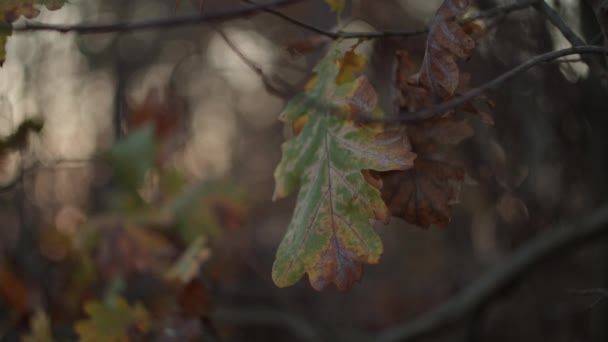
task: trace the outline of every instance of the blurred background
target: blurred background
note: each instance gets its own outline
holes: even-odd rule
[[[412,319],[444,302],[489,269],[497,266],[523,243],[546,232],[556,223],[584,212],[605,201],[606,194],[608,103],[606,78],[575,56],[537,66],[488,95],[495,103],[493,127],[475,122],[476,136],[455,148],[452,157],[467,168],[467,180],[448,228],[423,230],[398,219],[377,228],[385,247],[382,263],[365,267],[365,278],[348,293],[314,291],[305,278],[291,288],[277,289],[270,276],[274,254],[292,215],[295,197],[272,203],[274,169],[280,159],[280,145],[292,132],[276,119],[288,100],[304,86],[324,49],[293,50],[294,42],[311,40],[315,34],[265,12],[241,19],[167,29],[85,35],[39,32],[14,33],[8,41],[6,62],[0,70],[0,137],[12,134],[23,120],[41,116],[45,123],[42,133],[32,136],[26,149],[3,156],[0,180],[0,340],[12,341],[32,330],[32,316],[42,307],[58,340],[75,340],[74,322],[85,318],[84,302],[101,297],[114,285],[129,302],[142,301],[154,317],[162,288],[146,275],[147,267],[135,265],[117,284],[100,250],[93,252],[94,272],[106,274],[78,295],[71,291],[72,262],[56,231],[74,233],[87,221],[109,210],[105,194],[116,187],[110,167],[96,157],[150,116],[161,122],[162,162],[171,165],[192,181],[222,179],[239,190],[214,211],[219,230],[209,242],[208,255],[190,290],[180,292],[180,312],[196,319],[166,322],[178,334],[156,334],[155,340],[283,341],[288,340],[335,341],[364,341],[389,327]],[[503,295],[452,328],[424,339],[431,341],[477,340],[482,341],[607,341],[608,302],[577,294],[573,290],[608,287],[608,242],[604,238],[542,264],[507,288]],[[560,33],[531,7],[482,22],[475,54],[462,68],[472,74],[472,86],[481,84],[538,54],[570,46]],[[110,23],[210,12],[244,5],[239,0],[153,0],[129,1],[73,0],[58,11],[42,10],[36,21],[55,24]],[[343,16],[362,19],[378,31],[418,29],[425,26],[439,5],[439,0],[352,0]],[[381,98],[390,93],[390,70],[396,49],[406,49],[417,66],[424,50],[425,35],[411,38],[388,38],[371,42],[369,73],[374,76]],[[582,38],[602,43],[595,17],[585,2],[561,0],[549,2]],[[324,1],[318,0],[281,7],[280,12],[322,29],[333,29],[337,20]],[[512,1],[477,0],[472,12],[486,10]]]

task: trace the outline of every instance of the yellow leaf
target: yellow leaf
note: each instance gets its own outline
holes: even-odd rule
[[[54,342],[51,332],[51,328],[50,321],[45,311],[39,308],[35,312],[30,321],[30,334],[22,336],[22,342]]]
[[[90,301],[86,303],[84,309],[90,318],[76,322],[74,328],[79,337],[81,342],[127,342],[131,340],[131,334],[136,331],[143,333],[147,332],[150,328],[150,315],[140,302],[131,307],[122,297],[115,297],[103,303],[96,301]]]
[[[348,50],[340,60],[339,58],[340,69],[338,74],[336,78],[336,84],[340,85],[341,84],[352,82],[356,79],[355,73],[362,71],[366,67],[367,61],[365,57],[354,52],[355,45],[352,49]]]
[[[345,6],[345,0],[326,0],[326,1],[330,8],[333,12],[338,12],[338,13],[343,11]]]

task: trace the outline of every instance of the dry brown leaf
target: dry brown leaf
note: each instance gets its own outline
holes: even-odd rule
[[[408,222],[424,228],[434,225],[445,228],[451,219],[451,206],[457,203],[461,185],[464,179],[464,170],[445,162],[427,159],[419,158],[415,160],[413,169],[402,171],[393,171],[378,173],[383,182],[382,193],[383,200],[387,203],[393,216],[401,217]]]
[[[417,84],[421,85],[428,89],[434,94],[444,99],[453,96],[458,86],[460,73],[455,60],[469,58],[475,46],[475,42],[462,28],[457,21],[457,17],[463,15],[469,8],[472,0],[445,0],[432,19],[427,40],[425,54],[420,72],[413,77]]]
[[[458,144],[474,135],[474,129],[465,121],[461,121],[446,117],[438,117],[415,124],[407,126],[407,134],[413,145],[416,152],[420,153],[424,145],[435,144],[447,144],[454,145]]]

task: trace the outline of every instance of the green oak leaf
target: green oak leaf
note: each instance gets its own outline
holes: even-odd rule
[[[282,158],[274,173],[276,184],[274,199],[282,198],[300,187],[294,214],[285,236],[278,249],[272,272],[274,283],[280,287],[292,286],[307,272],[313,288],[320,290],[333,282],[340,291],[347,290],[362,277],[363,264],[378,263],[383,250],[381,241],[373,228],[373,219],[379,219],[387,223],[390,215],[378,189],[367,183],[362,173],[365,169],[382,170],[399,170],[411,168],[415,157],[401,136],[378,132],[378,128],[358,124],[349,118],[350,113],[359,112],[378,113],[377,97],[367,78],[362,76],[351,82],[337,85],[336,80],[343,62],[342,54],[334,49],[315,67],[317,78],[308,91],[295,97],[280,116],[281,121],[293,122],[305,115],[309,116],[306,124],[298,136],[284,143],[282,147]]]

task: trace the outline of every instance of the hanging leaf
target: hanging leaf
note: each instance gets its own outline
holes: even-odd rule
[[[134,340],[141,340],[141,335],[139,339],[135,339],[133,335],[137,333],[142,334],[146,332],[150,329],[151,321],[150,315],[140,303],[131,306],[122,297],[114,297],[103,303],[96,301],[90,301],[86,303],[84,309],[90,318],[76,322],[74,328],[79,337],[81,342],[97,342],[101,341],[114,342],[126,342]]]
[[[425,87],[435,95],[445,98],[453,95],[459,83],[459,70],[455,60],[469,58],[475,46],[474,40],[458,25],[457,18],[467,12],[472,0],[445,0],[433,17],[429,26],[429,32],[426,44],[425,53],[420,72],[414,76],[416,83]]]
[[[450,144],[455,145],[473,136],[474,131],[466,121],[460,121],[446,117],[440,117],[407,126],[403,134],[407,136],[412,145],[412,149],[417,155],[413,168],[408,170],[383,172],[376,172],[371,175],[381,180],[382,197],[389,208],[393,216],[400,217],[412,224],[425,228],[434,225],[441,227],[447,227],[451,217],[451,207],[457,203],[465,172],[462,168],[442,160],[442,156],[437,153],[438,145]]]
[[[307,272],[313,288],[320,290],[333,282],[340,290],[347,290],[361,277],[363,263],[378,263],[382,252],[382,243],[373,229],[371,221],[377,219],[386,222],[390,215],[377,189],[367,183],[362,173],[365,169],[383,170],[406,169],[410,167],[415,156],[403,146],[400,136],[384,135],[366,126],[360,126],[337,115],[339,111],[351,112],[350,105],[356,102],[358,106],[376,108],[376,103],[365,103],[367,97],[353,101],[353,96],[362,86],[369,83],[365,77],[359,77],[353,82],[337,85],[336,80],[341,70],[340,65],[346,65],[338,52],[332,49],[316,67],[317,78],[308,90],[291,101],[279,119],[291,123],[306,114],[308,119],[299,135],[282,146],[283,157],[275,172],[276,185],[274,199],[279,199],[300,188],[294,214],[285,236],[278,249],[272,273],[274,282],[281,287],[293,285]]]
[[[393,216],[400,217],[409,223],[424,228],[434,225],[445,228],[451,219],[451,206],[457,203],[461,184],[464,179],[464,170],[445,162],[420,158],[415,160],[413,169],[402,171],[390,171],[381,174],[382,184],[382,197],[387,204]]]

